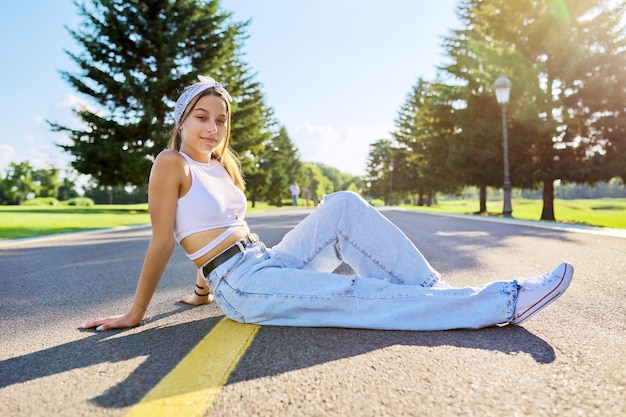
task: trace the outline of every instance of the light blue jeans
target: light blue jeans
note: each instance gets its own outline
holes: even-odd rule
[[[517,284],[515,280],[494,282],[478,287],[453,288],[439,279],[439,275],[402,231],[355,193],[339,192],[326,196],[325,202],[283,237],[279,244],[269,249],[262,243],[258,243],[215,268],[206,278],[219,306],[228,317],[238,322],[271,325],[315,327],[337,327],[400,330],[440,330],[462,328],[480,328],[508,322],[513,315],[517,296]],[[343,261],[350,265],[357,275],[351,276],[332,273]]]

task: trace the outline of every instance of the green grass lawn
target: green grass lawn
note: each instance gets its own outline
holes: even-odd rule
[[[626,199],[607,199],[554,200],[556,222],[563,223],[612,228],[626,229]],[[470,200],[440,199],[437,204],[431,207],[402,206],[407,208],[426,211],[445,212],[459,214],[475,214],[479,208],[478,201]],[[543,205],[541,200],[513,199],[512,204],[514,218],[528,220],[539,221]],[[502,211],[502,201],[487,201],[487,216],[500,216]]]
[[[41,235],[54,234],[133,225],[145,224],[150,222],[146,204],[140,205],[98,205],[91,207],[61,206],[0,206],[0,240],[40,236]]]
[[[98,205],[91,207],[61,206],[0,206],[0,240],[33,237],[45,235],[133,225],[148,224],[150,220],[146,203],[136,205]],[[583,225],[626,229],[626,199],[596,199],[594,200],[555,200],[555,214],[558,222]],[[440,199],[437,205],[430,207],[402,206],[410,209],[461,214],[472,214],[478,210],[478,201],[451,199]],[[513,199],[513,216],[518,219],[531,220],[539,220],[543,203],[539,200]],[[499,216],[502,208],[502,201],[487,201],[488,215]],[[276,208],[265,203],[257,203],[255,209],[249,208],[249,212]],[[291,209],[288,204],[283,209]]]
[[[137,204],[135,205],[98,205],[91,207],[80,207],[59,205],[55,206],[35,205],[13,206],[0,206],[0,240],[35,237],[44,235],[83,231],[124,226],[142,225],[150,223],[147,204]],[[269,209],[269,205],[265,203],[257,203],[255,208],[248,207],[248,212]]]

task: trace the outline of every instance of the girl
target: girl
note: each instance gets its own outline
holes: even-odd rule
[[[81,328],[94,328],[98,331],[136,326],[141,322],[177,240],[199,269],[194,294],[182,297],[179,301],[193,305],[207,304],[214,299],[228,317],[239,322],[291,326],[321,326],[400,330],[440,330],[460,328],[479,328],[505,323],[520,324],[552,302],[566,290],[573,276],[573,267],[566,261],[542,276],[489,283],[479,287],[453,288],[444,282],[419,251],[399,229],[355,193],[340,192],[329,195],[319,207],[292,230],[274,247],[268,248],[250,231],[244,217],[247,204],[244,192],[244,183],[237,159],[229,147],[232,98],[222,86],[211,78],[200,76],[200,82],[186,88],[176,103],[174,114],[176,124],[168,148],[158,155],[151,171],[149,187],[149,204],[153,234],[146,254],[131,308],[126,314],[98,319],[82,324]],[[344,261],[352,267],[357,276],[333,275],[333,270]]]

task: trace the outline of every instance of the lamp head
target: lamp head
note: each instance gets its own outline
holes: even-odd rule
[[[510,89],[512,84],[510,80],[506,77],[504,75],[500,75],[495,81],[494,85],[497,101],[500,104],[508,104],[509,100]]]

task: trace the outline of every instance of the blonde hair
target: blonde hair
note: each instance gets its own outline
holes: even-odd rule
[[[179,128],[184,122],[200,98],[209,95],[214,95],[223,99],[226,104],[227,112],[227,130],[225,139],[220,147],[213,152],[212,157],[221,163],[233,180],[235,185],[244,192],[245,188],[245,183],[241,169],[241,165],[236,153],[229,145],[231,130],[231,107],[229,102],[223,94],[218,90],[211,88],[202,92],[192,99],[184,111],[180,119],[180,122],[174,126],[167,145],[168,149],[173,149],[180,151],[182,144],[182,138]]]

